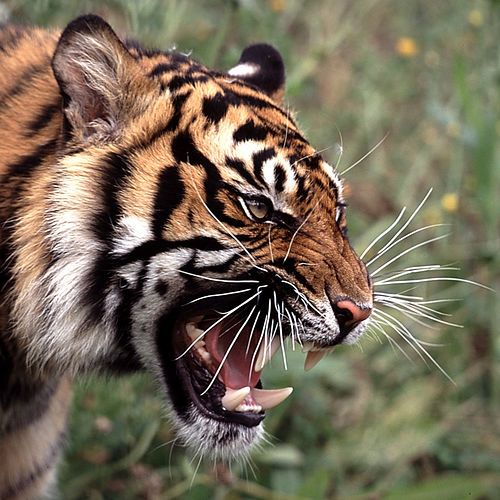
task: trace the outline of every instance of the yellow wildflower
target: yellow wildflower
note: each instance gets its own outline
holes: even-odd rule
[[[395,47],[397,52],[403,57],[410,58],[416,55],[419,51],[418,46],[416,42],[413,38],[407,37],[402,37],[397,40]]]
[[[444,210],[450,213],[455,213],[458,209],[458,195],[455,193],[445,193],[441,199],[441,204]]]
[[[479,27],[483,25],[483,21],[484,21],[482,12],[477,9],[475,9],[470,11],[468,16],[468,20],[471,25],[475,27]]]
[[[270,6],[272,11],[277,12],[282,12],[285,8],[285,0],[270,0]]]

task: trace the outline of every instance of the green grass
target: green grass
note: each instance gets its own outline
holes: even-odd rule
[[[406,263],[456,264],[462,269],[452,275],[476,280],[498,290],[500,281],[500,48],[500,2],[482,0],[405,1],[387,0],[342,1],[254,0],[197,2],[193,1],[127,0],[101,1],[11,0],[0,3],[0,14],[19,21],[51,26],[63,25],[78,13],[92,11],[104,16],[115,26],[160,49],[174,46],[211,66],[232,67],[246,43],[261,40],[276,44],[286,60],[288,75],[287,100],[310,140],[332,163],[336,163],[341,131],[344,149],[340,170],[347,168],[387,134],[384,144],[345,176],[350,188],[350,232],[353,243],[360,250],[392,220],[402,206],[415,207],[431,186],[435,190],[413,227],[443,222],[451,225],[431,235],[450,232],[450,236],[408,256]],[[358,498],[423,499],[500,498],[500,309],[497,295],[469,286],[450,282],[422,287],[421,292],[435,298],[452,297],[462,300],[442,307],[463,329],[445,327],[433,330],[411,325],[416,337],[444,345],[429,350],[456,383],[449,382],[432,364],[428,366],[404,345],[411,362],[386,342],[368,338],[361,342],[362,349],[340,348],[309,374],[302,371],[303,355],[293,353],[286,373],[277,359],[265,378],[269,386],[294,385],[294,396],[269,414],[266,425],[275,443],[253,457],[255,474],[239,465],[215,475],[210,464],[202,464],[198,472],[183,448],[168,444],[174,437],[151,381],[145,375],[115,380],[92,379],[77,384],[69,447],[60,476],[63,499],[185,498],[190,499]]]

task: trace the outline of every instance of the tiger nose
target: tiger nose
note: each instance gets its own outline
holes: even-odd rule
[[[363,309],[358,306],[351,300],[342,300],[338,301],[335,301],[332,305],[333,310],[339,325],[340,333],[346,334],[361,322],[369,317],[371,313],[371,309]]]

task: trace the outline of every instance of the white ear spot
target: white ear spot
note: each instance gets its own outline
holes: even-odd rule
[[[246,77],[251,77],[257,74],[260,70],[260,66],[250,63],[243,63],[234,67],[228,71],[228,74],[235,77],[245,78]]]

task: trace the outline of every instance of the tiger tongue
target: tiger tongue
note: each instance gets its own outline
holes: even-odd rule
[[[240,328],[239,324],[228,327],[222,322],[208,331],[204,338],[205,342],[205,347],[215,361],[215,369],[217,369],[227,353],[227,355],[219,374],[219,379],[223,382],[225,386],[234,389],[238,389],[244,387],[255,387],[259,380],[261,372],[253,370],[252,363],[253,353],[255,352],[259,336],[254,332],[248,348],[250,329],[245,328],[239,333],[238,338],[231,346]]]

